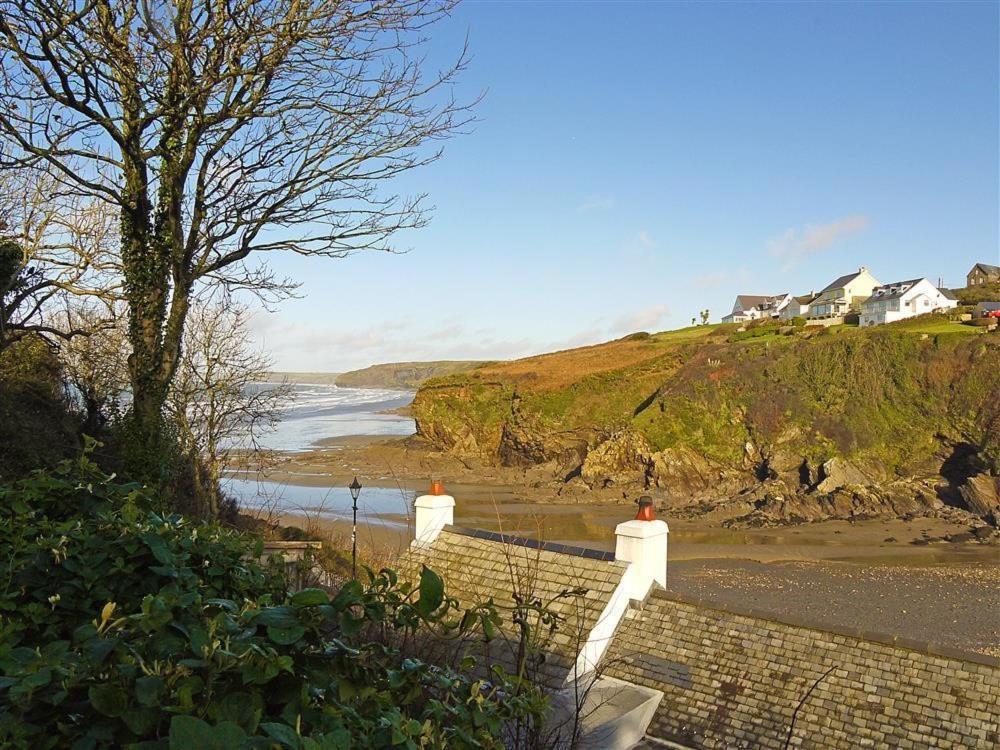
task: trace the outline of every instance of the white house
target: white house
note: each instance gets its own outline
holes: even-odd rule
[[[782,293],[768,298],[765,302],[761,303],[757,307],[760,312],[762,317],[778,318],[791,302],[793,298],[791,294],[787,293]]]
[[[937,288],[926,278],[895,282],[876,287],[869,298],[861,305],[860,325],[864,327],[888,323],[926,313],[957,306],[957,300]]]
[[[868,272],[868,268],[862,265],[857,272],[845,275],[836,279],[823,289],[810,306],[809,318],[821,318],[838,317],[860,309],[861,303],[871,295],[874,288],[880,286],[880,282]]]
[[[792,297],[779,313],[779,318],[783,320],[790,320],[796,317],[809,317],[812,302],[819,296],[812,292],[806,295]]]
[[[722,318],[722,323],[743,322],[761,317],[759,310],[756,307],[770,298],[765,295],[738,295],[735,301],[731,312]]]
[[[738,295],[735,301],[731,313],[722,318],[723,323],[742,322],[763,318],[769,318],[778,317],[780,313],[789,303],[792,298],[790,294],[785,293],[776,295]]]

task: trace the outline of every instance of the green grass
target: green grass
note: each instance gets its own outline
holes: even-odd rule
[[[735,324],[710,324],[706,325],[700,325],[690,326],[676,330],[660,332],[652,335],[652,339],[659,343],[677,343],[694,340],[706,337],[714,331],[725,326],[731,327],[735,330]]]
[[[888,324],[889,330],[903,331],[915,333],[938,334],[950,334],[973,335],[985,333],[985,328],[970,326],[935,315],[929,315],[912,318]]]

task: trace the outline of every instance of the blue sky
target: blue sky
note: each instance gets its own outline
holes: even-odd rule
[[[442,160],[396,183],[401,192],[427,192],[435,209],[430,227],[398,237],[406,255],[363,253],[341,260],[274,258],[273,268],[302,282],[300,296],[254,321],[255,337],[285,370],[340,371],[379,362],[419,359],[507,358],[602,341],[633,331],[679,328],[705,307],[717,321],[739,293],[806,292],[864,264],[882,281],[924,276],[960,286],[974,261],[1000,264],[998,3],[568,3],[467,2],[430,33],[429,62],[443,65],[455,56],[468,34],[473,60],[456,91],[469,98],[485,90],[473,130],[448,142]]]

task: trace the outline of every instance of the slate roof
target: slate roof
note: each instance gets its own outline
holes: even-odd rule
[[[841,288],[845,286],[857,277],[861,275],[862,271],[861,270],[837,278],[823,289],[821,290],[820,294],[833,290]]]
[[[938,289],[947,299],[952,300],[958,300],[957,296],[952,290],[948,289]]]
[[[400,566],[400,577],[416,582],[424,564],[443,577],[446,595],[456,597],[465,608],[493,600],[504,619],[503,634],[490,644],[490,657],[512,670],[517,644],[517,635],[512,616],[515,591],[524,599],[536,598],[564,618],[549,644],[540,675],[553,684],[559,684],[569,675],[580,649],[599,618],[627,567],[625,563],[615,562],[613,553],[541,542],[482,531],[446,526],[431,545],[409,549]],[[573,587],[585,588],[587,593],[559,596]]]
[[[767,295],[738,295],[736,299],[736,305],[743,311],[747,311],[759,305],[767,302],[771,297]]]
[[[894,300],[900,298],[913,286],[924,279],[920,278],[918,279],[904,280],[878,286],[873,289],[872,293],[866,302]],[[893,287],[897,288],[895,292],[889,292]]]
[[[800,305],[807,305],[814,301],[820,295],[816,294],[808,294],[806,295],[798,296],[794,298]]]
[[[988,264],[982,263],[977,263],[973,268],[973,270],[977,268],[987,275],[1000,275],[1000,266],[996,266]]]

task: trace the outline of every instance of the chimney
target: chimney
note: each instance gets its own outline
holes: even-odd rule
[[[861,266],[859,269],[859,273],[864,273],[868,270],[866,266]]]
[[[638,500],[639,508],[636,517],[632,520],[618,524],[615,531],[616,537],[615,559],[629,563],[637,569],[638,575],[633,578],[634,584],[629,598],[644,599],[653,583],[666,586],[667,560],[667,542],[669,530],[666,522],[656,519],[652,499],[645,495]]]
[[[443,527],[454,523],[454,510],[455,502],[454,497],[446,494],[443,484],[440,480],[433,480],[428,494],[422,495],[415,500],[415,538],[411,545],[416,546],[429,545],[436,539]]]

